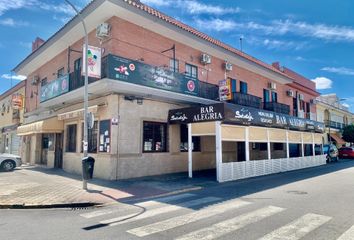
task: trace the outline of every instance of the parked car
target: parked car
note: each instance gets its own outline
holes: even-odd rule
[[[337,147],[333,144],[326,144],[324,145],[323,146],[323,153],[326,155],[326,159],[327,163],[331,162],[338,161],[338,151]]]
[[[354,158],[354,148],[350,147],[343,147],[339,149],[339,158],[343,159],[348,158]]]
[[[16,155],[3,153],[4,154],[0,154],[0,170],[7,171],[11,171],[15,168],[21,166],[22,163],[21,158],[21,157]]]

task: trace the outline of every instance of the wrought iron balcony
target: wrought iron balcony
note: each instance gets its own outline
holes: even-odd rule
[[[275,112],[284,114],[289,115],[290,111],[290,106],[285,104],[274,102],[264,102],[263,105],[263,109]]]
[[[219,89],[218,85],[216,85],[208,83],[201,81],[199,81],[199,93],[198,95],[199,97],[213,100],[218,100],[219,96]]]
[[[348,125],[343,123],[333,121],[325,120],[324,122],[326,127],[331,127],[329,128],[337,129],[341,130],[342,129],[346,126]]]
[[[253,95],[241,93],[239,92],[234,92],[233,94],[233,98],[231,101],[232,103],[240,105],[247,106],[255,108],[261,108],[261,102],[262,104],[261,98]]]

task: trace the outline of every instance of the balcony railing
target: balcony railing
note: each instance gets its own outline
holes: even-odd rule
[[[253,95],[236,92],[233,93],[233,98],[231,101],[232,103],[240,105],[247,106],[255,108],[261,108],[261,104],[262,102],[260,97],[254,96]]]
[[[219,96],[219,89],[218,85],[216,85],[208,83],[201,81],[199,81],[199,91],[198,95],[199,97],[208,99],[213,100],[218,100]]]
[[[264,102],[263,105],[263,109],[275,112],[284,114],[289,115],[290,111],[290,106],[285,104],[274,102]]]
[[[333,121],[325,120],[324,122],[326,127],[328,127],[341,130],[342,129],[346,126],[347,126],[347,124]]]

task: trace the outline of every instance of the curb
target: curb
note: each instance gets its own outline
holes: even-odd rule
[[[89,202],[83,202],[79,203],[70,203],[50,204],[0,204],[0,209],[45,209],[64,208],[82,208],[93,207],[98,206],[98,207],[102,205],[101,203]]]

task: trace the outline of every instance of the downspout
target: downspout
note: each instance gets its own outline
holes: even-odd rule
[[[117,133],[117,139],[116,139],[117,145],[117,149],[116,166],[116,180],[118,180],[118,176],[119,160],[119,147],[120,131],[120,95],[117,95],[118,99],[118,114],[117,119],[118,117]]]

